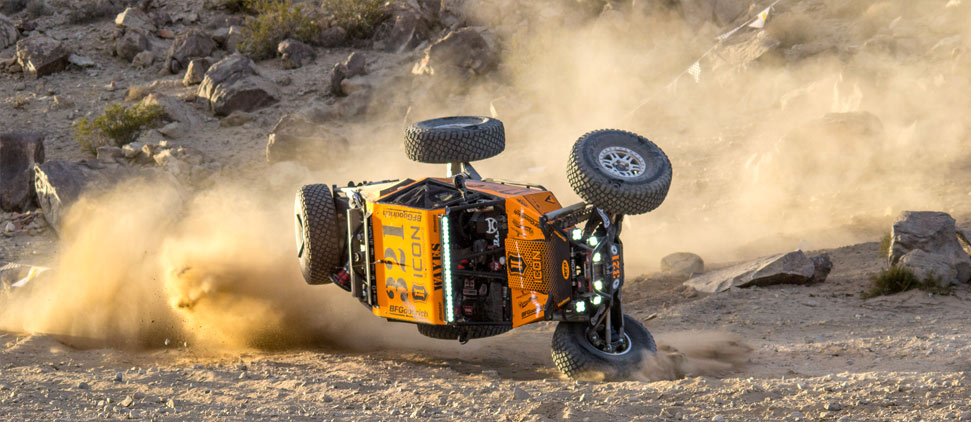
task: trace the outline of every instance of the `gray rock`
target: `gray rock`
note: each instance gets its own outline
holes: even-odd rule
[[[334,26],[321,31],[315,40],[315,44],[325,48],[332,48],[339,47],[345,44],[347,40],[347,33],[342,27]]]
[[[671,273],[689,275],[704,273],[704,262],[702,258],[695,254],[687,252],[679,252],[665,256],[661,261],[661,271],[667,273]]]
[[[90,389],[90,385],[86,382],[82,381],[78,383],[77,388],[80,389]]]
[[[123,374],[121,371],[117,371],[114,378],[114,382],[123,382]]]
[[[126,31],[121,37],[116,40],[114,48],[115,54],[125,60],[130,62],[141,53],[145,52],[151,48],[151,44],[149,38],[145,35],[137,31]]]
[[[196,116],[196,112],[184,103],[176,98],[168,96],[162,94],[152,93],[143,98],[139,103],[142,105],[157,105],[161,107],[163,111],[162,118],[168,121],[180,122],[188,126],[194,126],[200,121]]]
[[[150,66],[154,63],[155,59],[155,55],[150,51],[142,51],[134,56],[131,62],[133,67],[141,69],[146,68]]]
[[[497,40],[490,30],[484,27],[466,27],[451,32],[427,48],[424,57],[415,67],[413,72],[417,74],[457,76],[464,77],[486,74],[497,67],[499,58],[499,49]]]
[[[115,23],[118,27],[122,27],[127,31],[134,31],[139,32],[145,35],[150,35],[156,32],[158,29],[154,20],[146,13],[141,8],[129,7],[115,17]]]
[[[290,161],[298,162],[310,168],[318,168],[343,153],[347,151],[349,143],[346,138],[324,126],[319,126],[300,116],[288,115],[282,117],[273,127],[269,136],[266,151],[267,162],[272,164],[277,162]]]
[[[220,120],[220,127],[233,127],[240,126],[255,119],[255,115],[241,110],[236,110],[231,113],[227,116]]]
[[[19,32],[16,27],[15,24],[2,14],[0,14],[0,50],[4,49],[15,43],[19,37]]]
[[[125,167],[109,165],[93,160],[80,161],[82,162],[52,161],[34,165],[34,182],[38,201],[45,219],[55,231],[60,232],[62,228],[63,218],[68,208],[78,200],[83,192],[107,188],[131,174]]]
[[[809,259],[812,261],[814,268],[814,272],[810,283],[817,283],[824,282],[833,268],[833,264],[828,254],[823,254],[813,256]]]
[[[377,48],[388,52],[399,53],[416,48],[421,43],[428,40],[430,32],[429,28],[419,12],[409,6],[393,12],[392,19],[393,23],[390,30],[385,38],[379,41]]]
[[[922,212],[906,211],[899,216],[893,227],[889,261],[890,265],[901,265],[912,270],[921,278],[934,277],[944,286],[956,283],[967,283],[971,277],[971,258],[961,245],[955,225],[955,220],[944,212]]]
[[[201,83],[205,76],[205,74],[211,65],[209,58],[201,58],[190,61],[185,75],[183,79],[183,83],[185,86],[189,86]]]
[[[764,286],[778,284],[805,284],[810,282],[815,272],[815,268],[812,261],[801,251],[789,252],[791,253],[773,255],[707,273],[687,280],[684,284],[700,292],[711,293],[721,292],[733,287],[742,288],[756,286]]]
[[[532,398],[530,394],[519,387],[517,386],[518,387],[514,387],[513,395],[513,399],[517,401],[523,401]]]
[[[842,406],[837,402],[833,401],[833,402],[826,403],[823,408],[828,411],[838,411],[842,410]]]
[[[280,53],[283,63],[284,69],[291,69],[298,68],[311,63],[315,60],[316,54],[311,46],[299,41],[292,39],[287,39],[278,43],[278,52]]]
[[[357,52],[352,52],[343,62],[335,64],[331,71],[329,76],[331,93],[338,96],[348,95],[348,92],[343,91],[342,82],[346,79],[365,74],[366,72],[366,59],[364,55]]]
[[[64,70],[68,63],[68,58],[70,54],[62,45],[59,41],[49,37],[40,35],[36,35],[21,40],[17,42],[17,60],[23,70],[28,76],[36,79],[46,75]]]
[[[119,401],[119,406],[124,407],[130,407],[134,405],[134,401],[133,397],[129,396],[126,396],[120,403]]]
[[[177,35],[168,51],[165,64],[170,72],[176,73],[187,66],[192,59],[208,57],[217,46],[216,42],[207,34],[197,29],[190,29],[178,35]]]
[[[0,208],[4,211],[24,211],[32,207],[36,195],[33,180],[33,166],[44,162],[44,135],[40,133],[24,133],[14,132],[0,134]]]
[[[87,67],[93,67],[95,64],[93,60],[89,57],[72,54],[70,54],[68,58],[69,63],[82,68]]]
[[[237,54],[228,57],[212,65],[207,72],[200,86],[198,96],[207,100],[211,111],[217,116],[225,116],[236,110],[253,111],[276,102],[279,97],[278,89],[272,82],[256,74],[251,60],[241,55]]]

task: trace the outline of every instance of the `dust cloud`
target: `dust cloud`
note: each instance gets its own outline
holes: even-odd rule
[[[666,333],[658,339],[658,350],[656,354],[646,356],[638,373],[634,374],[634,378],[643,381],[675,380],[687,377],[706,376],[719,377],[742,371],[748,361],[752,348],[741,340],[739,336],[729,333],[713,331]]]
[[[542,184],[553,190],[565,204],[578,200],[565,181],[565,165],[571,145],[582,133],[601,128],[621,128],[648,136],[666,151],[674,164],[674,181],[666,202],[656,212],[627,219],[628,266],[637,271],[655,270],[660,256],[680,250],[694,251],[713,262],[741,259],[793,248],[812,249],[878,239],[901,209],[935,209],[949,211],[969,202],[968,191],[958,182],[968,173],[970,130],[966,117],[971,104],[970,2],[786,0],[774,7],[764,32],[743,28],[701,60],[698,80],[683,72],[716,43],[716,36],[755,17],[771,1],[719,1],[719,12],[692,10],[684,1],[680,10],[649,1],[617,2],[618,9],[599,13],[567,1],[527,1],[469,2],[473,23],[496,28],[504,52],[498,74],[453,82],[437,78],[400,87],[405,103],[392,108],[388,121],[462,114],[493,115],[505,121],[508,149],[501,156],[476,164],[483,175]],[[390,146],[401,142],[395,126],[382,137]]]
[[[71,209],[62,232],[60,251],[53,276],[0,296],[0,329],[18,332],[39,332],[75,338],[81,345],[91,341],[112,346],[151,347],[188,344],[200,349],[225,350],[239,348],[279,349],[301,347],[379,348],[400,329],[373,317],[336,286],[306,287],[296,263],[291,211],[294,188],[276,189],[252,180],[245,182],[224,181],[194,194],[167,182],[141,180],[120,185],[109,192],[85,198]]]

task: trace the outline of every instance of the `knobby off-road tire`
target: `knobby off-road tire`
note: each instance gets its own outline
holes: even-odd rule
[[[598,130],[584,135],[577,140],[570,155],[567,174],[569,182],[576,193],[587,202],[610,213],[634,215],[649,212],[657,208],[664,201],[670,186],[672,175],[671,163],[663,151],[648,139],[630,132],[615,130]]]
[[[503,124],[498,120],[486,117],[456,116],[428,120],[416,123],[406,129],[405,140],[405,148],[408,158],[414,161],[425,163],[438,163],[469,162],[489,158],[501,153],[505,146],[505,137]]]
[[[468,339],[474,339],[488,337],[498,335],[510,330],[511,326],[497,325],[482,325],[459,327],[425,324],[418,324],[418,330],[420,334],[431,338],[449,340],[455,340],[459,338],[460,334],[464,331]]]
[[[330,188],[322,184],[304,185],[298,192],[295,201],[295,223],[298,258],[305,281],[312,285],[328,284],[332,282],[330,276],[334,269],[339,266],[341,253],[340,248],[340,233],[336,213],[336,208]]]
[[[552,357],[557,368],[571,379],[598,379],[602,376],[604,381],[619,381],[631,379],[633,375],[639,371],[645,358],[656,353],[656,345],[652,335],[641,323],[629,316],[624,315],[624,331],[630,340],[630,348],[625,352],[617,354],[606,353],[592,345],[585,334],[589,324],[584,322],[560,322],[553,334],[552,347]]]

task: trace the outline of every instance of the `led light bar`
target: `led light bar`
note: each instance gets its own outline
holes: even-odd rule
[[[582,313],[586,311],[586,306],[585,302],[581,300],[582,301],[577,301],[575,306],[578,313]]]
[[[602,300],[601,296],[597,295],[594,295],[592,299],[592,303],[595,305],[600,305],[602,301]]]
[[[600,291],[604,290],[603,289],[603,281],[601,280],[595,280],[593,284],[595,290]]]
[[[591,246],[597,246],[598,243],[598,239],[595,237],[590,237],[588,240],[588,244]]]
[[[447,322],[454,322],[453,283],[451,271],[451,265],[450,242],[448,217],[443,215],[441,218],[443,255],[442,254],[443,276],[443,281],[445,296],[445,318]]]
[[[593,254],[592,261],[595,262],[600,262],[601,260],[601,254],[598,252],[597,252]]]

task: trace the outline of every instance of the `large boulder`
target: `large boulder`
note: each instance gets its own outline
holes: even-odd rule
[[[140,101],[140,105],[156,105],[161,107],[163,113],[162,118],[167,121],[172,122],[179,122],[187,126],[193,126],[200,122],[196,116],[196,112],[189,107],[184,102],[173,97],[155,93],[151,93]]]
[[[342,96],[350,94],[343,90],[342,83],[345,79],[365,74],[366,72],[366,57],[361,53],[357,52],[353,52],[342,62],[337,63],[332,69],[329,75],[331,93],[338,96]]]
[[[16,42],[19,36],[19,32],[16,27],[15,24],[2,14],[0,14],[0,49],[4,49]]]
[[[345,137],[322,126],[317,125],[301,116],[288,114],[282,117],[271,130],[266,149],[266,158],[268,163],[288,161],[298,162],[310,168],[315,168],[326,166],[328,162],[346,151],[349,143]]]
[[[423,42],[428,40],[431,32],[420,11],[410,7],[403,7],[398,10],[394,11],[390,20],[392,22],[386,34],[380,38],[375,44],[375,48],[389,52],[395,53],[399,53],[416,48]]]
[[[237,110],[248,111],[253,111],[276,102],[279,97],[278,89],[272,82],[256,74],[251,60],[243,55],[235,54],[213,64],[207,72],[199,88],[198,96],[208,101],[210,109],[215,115],[225,116]]]
[[[151,47],[151,43],[148,37],[144,34],[138,31],[127,31],[115,41],[114,50],[116,55],[131,63],[140,53],[148,51]]]
[[[45,220],[55,231],[60,232],[68,208],[78,200],[84,192],[94,189],[106,189],[132,173],[128,168],[119,166],[109,165],[93,160],[80,161],[82,162],[52,161],[34,166],[34,181],[38,202],[41,207]]]
[[[116,16],[115,23],[117,26],[123,28],[127,31],[136,31],[146,35],[153,34],[158,29],[155,22],[146,12],[139,8],[135,7],[129,7]]]
[[[890,265],[899,265],[910,269],[922,279],[936,279],[943,286],[959,283],[967,283],[971,278],[971,259],[960,243],[954,219],[948,214],[941,212],[924,212],[906,211],[901,214],[893,226],[889,259]]]
[[[281,41],[278,45],[278,52],[281,56],[284,69],[291,69],[298,68],[313,62],[316,57],[316,55],[312,47],[300,41],[292,39],[288,39]]]
[[[35,194],[33,179],[33,170],[34,164],[44,163],[44,135],[39,133],[15,133],[0,134],[0,207],[4,211],[24,211],[31,207]]]
[[[202,58],[190,61],[185,75],[183,79],[183,83],[185,86],[189,86],[201,83],[204,78],[206,72],[212,64],[208,58]]]
[[[412,69],[414,74],[461,76],[472,76],[485,74],[494,69],[498,65],[499,57],[499,49],[496,37],[486,27],[466,27],[451,32],[426,49],[424,58]]]
[[[684,252],[678,252],[665,256],[661,261],[661,271],[665,273],[681,274],[691,276],[689,275],[704,273],[704,262],[702,258],[694,253]]]
[[[197,29],[191,29],[176,36],[176,37],[168,51],[165,64],[170,72],[176,73],[187,66],[192,59],[208,57],[217,47],[217,43],[207,34]]]
[[[24,72],[29,76],[33,78],[38,78],[46,75],[64,70],[67,65],[70,54],[62,45],[59,41],[49,37],[40,35],[36,35],[21,40],[17,42],[17,60]]]
[[[781,284],[805,284],[815,281],[813,277],[816,271],[813,261],[800,250],[788,253],[774,255],[739,264],[719,270],[709,272],[687,280],[684,284],[698,291],[708,293],[715,293],[724,291],[734,287],[740,288]]]

